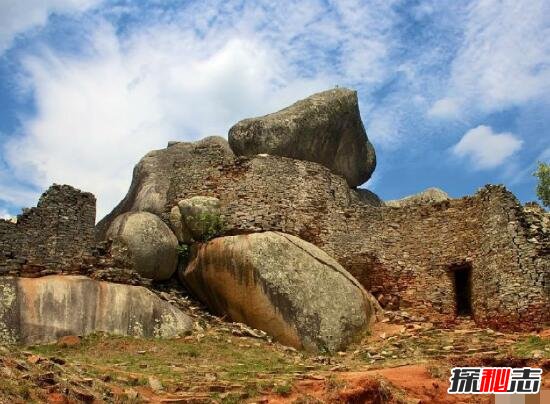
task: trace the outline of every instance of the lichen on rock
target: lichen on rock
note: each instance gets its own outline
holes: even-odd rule
[[[233,321],[239,321],[266,332],[282,343],[307,350],[334,352],[344,348],[367,330],[374,318],[377,304],[354,278],[332,258],[315,246],[293,236],[275,232],[266,232],[253,234],[218,238],[195,248],[190,262],[183,275],[184,280],[196,295],[216,313],[229,316]]]

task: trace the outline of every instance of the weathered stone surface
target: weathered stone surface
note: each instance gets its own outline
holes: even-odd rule
[[[171,210],[169,215],[169,219],[170,227],[176,236],[179,242],[183,243],[188,244],[192,242],[192,237],[188,229],[184,224],[182,215],[181,214],[179,206],[174,206]]]
[[[373,206],[378,207],[385,206],[384,202],[378,195],[371,191],[367,189],[357,188],[359,189],[352,189],[350,192],[354,202],[364,203]]]
[[[333,257],[368,290],[389,304],[385,308],[405,308],[410,313],[428,318],[433,322],[448,322],[456,319],[456,297],[451,268],[461,263],[470,263],[472,267],[472,297],[473,315],[478,325],[506,329],[535,329],[545,322],[550,321],[548,284],[550,241],[547,223],[548,213],[538,213],[522,208],[516,198],[502,187],[487,186],[475,195],[441,202],[408,206],[403,208],[375,207],[358,202],[344,179],[320,164],[276,156],[233,157],[219,152],[218,145],[208,145],[173,163],[168,171],[170,185],[166,193],[167,203],[161,217],[168,223],[169,210],[182,199],[200,195],[216,197],[220,200],[226,235],[265,231],[278,231],[294,235],[314,244]]]
[[[317,162],[329,168],[335,173],[343,176],[350,186],[357,186],[369,179],[376,166],[376,158],[374,148],[368,139],[361,120],[356,92],[345,88],[338,88],[315,94],[280,111],[262,117],[246,119],[239,122],[230,129],[228,137],[231,148],[238,155],[252,156],[263,153]]]
[[[107,237],[113,240],[111,251],[112,255],[121,261],[128,261],[132,263],[132,268],[143,277],[155,280],[165,280],[170,278],[176,270],[178,258],[178,240],[168,226],[157,216],[148,212],[128,212],[117,217],[112,223],[107,232]]]
[[[296,237],[276,232],[266,232],[253,234],[217,238],[194,249],[190,262],[183,275],[184,280],[198,297],[216,313],[228,315],[233,321],[243,322],[255,328],[263,330],[284,344],[313,351],[321,350],[336,351],[344,348],[367,328],[375,313],[376,304],[373,299],[352,276],[333,259],[317,247]]]
[[[21,343],[28,344],[52,342],[65,335],[85,335],[96,332],[145,337],[171,337],[187,333],[192,330],[192,319],[145,288],[97,281],[81,276],[49,276],[35,279],[6,277],[0,277],[0,344]]]
[[[416,194],[405,197],[401,199],[387,201],[385,202],[386,206],[395,207],[404,207],[425,204],[436,203],[451,199],[448,194],[442,190],[437,188],[429,188]]]
[[[190,234],[194,240],[205,240],[219,229],[221,222],[220,202],[218,198],[206,196],[196,196],[188,199],[181,200],[178,204],[182,220],[182,233]]]
[[[173,172],[174,167],[180,167],[193,166],[187,176],[192,176],[195,181],[203,181],[210,174],[216,173],[218,165],[234,156],[226,140],[220,137],[212,136],[193,143],[179,142],[172,144],[165,149],[152,151],[145,155],[135,167],[130,188],[125,198],[103,219],[96,225],[96,234],[99,239],[104,239],[111,222],[120,214],[131,211],[145,211],[159,215],[167,212],[175,205],[167,202],[167,194],[172,182],[177,180]]]

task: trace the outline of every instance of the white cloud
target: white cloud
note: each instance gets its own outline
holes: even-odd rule
[[[26,72],[25,86],[34,99],[37,115],[23,121],[22,129],[4,145],[3,154],[13,176],[10,196],[1,198],[16,204],[27,198],[28,194],[18,195],[17,181],[44,189],[53,182],[70,184],[95,194],[98,199],[98,219],[111,210],[128,190],[133,165],[150,149],[165,147],[167,140],[195,140],[207,135],[225,135],[232,124],[246,117],[272,112],[314,92],[340,85],[353,85],[355,79],[373,83],[382,82],[389,73],[381,68],[385,63],[389,21],[384,16],[392,10],[390,2],[366,6],[347,1],[339,2],[336,11],[329,11],[321,1],[310,0],[304,3],[247,3],[238,9],[230,2],[196,2],[180,12],[150,13],[150,20],[117,33],[115,27],[98,16],[87,23],[86,32],[94,32],[79,55],[61,53],[53,44],[21,59]],[[365,21],[377,22],[380,32],[357,22],[358,14]],[[368,54],[356,52],[362,41],[368,41],[368,48],[376,51]]]
[[[122,197],[128,188],[133,166],[148,150],[165,147],[168,140],[194,140],[212,134],[225,135],[230,125],[242,118],[275,110],[297,99],[329,86],[322,79],[294,81],[268,47],[252,40],[234,38],[205,55],[200,40],[189,41],[189,32],[168,32],[156,31],[154,36],[143,36],[121,43],[110,26],[106,24],[99,28],[91,44],[96,51],[91,59],[82,59],[46,52],[38,57],[28,57],[24,62],[38,108],[38,115],[24,123],[21,136],[11,138],[4,147],[5,157],[15,178],[33,183],[43,189],[53,182],[70,184],[98,195],[98,219],[107,213]],[[12,179],[11,189],[1,197],[12,203],[28,203],[28,192],[19,190]],[[285,87],[278,87],[272,83],[285,80]]]
[[[546,0],[534,0],[526,2],[520,2],[513,0],[478,0],[471,2],[464,15],[462,44],[452,63],[447,93],[437,100],[430,110],[432,116],[452,118],[456,116],[455,107],[461,106],[459,112],[466,115],[473,113],[489,113],[547,96],[550,92],[550,33],[547,16],[550,15],[550,3]],[[452,98],[454,105],[448,104]]]
[[[12,216],[7,210],[0,208],[0,219],[4,219],[7,220],[12,219]]]
[[[434,103],[428,112],[429,116],[441,118],[453,118],[458,116],[460,111],[460,107],[456,100],[449,98],[442,98]]]
[[[499,166],[505,162],[505,160],[521,149],[523,142],[515,137],[512,133],[507,132],[499,133],[494,133],[490,127],[481,125],[466,132],[459,142],[452,148],[452,152],[456,157],[468,158],[472,164],[474,169],[490,169]]]
[[[22,126],[3,147],[3,158],[9,166],[9,177],[0,180],[0,199],[19,205],[34,205],[39,195],[30,189],[44,189],[53,182],[69,183],[98,196],[98,217],[106,213],[123,197],[129,185],[132,166],[150,149],[164,147],[168,140],[194,140],[212,134],[225,135],[231,125],[242,118],[271,112],[314,92],[337,85],[355,87],[361,95],[361,111],[369,137],[377,147],[395,149],[405,142],[421,143],[434,131],[419,116],[458,118],[467,110],[490,111],[549,95],[549,36],[543,22],[544,0],[537,0],[524,4],[477,0],[464,12],[457,2],[443,9],[437,1],[420,2],[411,15],[431,27],[437,25],[435,39],[408,46],[398,25],[404,17],[396,14],[396,1],[342,0],[328,4],[322,0],[233,2],[224,0],[204,0],[162,9],[150,3],[144,8],[136,4],[94,8],[93,18],[83,22],[81,54],[62,53],[52,44],[17,61],[26,69],[26,81],[17,83],[32,94],[37,115],[22,120]],[[0,6],[0,54],[16,33],[47,23],[47,16],[53,12],[76,13],[97,5],[101,0],[24,1],[29,16],[24,16],[19,2],[14,2],[11,24]],[[456,147],[455,154],[479,160],[478,169],[500,165],[500,157],[490,157],[470,144],[466,135]],[[504,149],[495,148],[503,160],[518,141],[513,135],[488,133],[483,139],[501,139]],[[122,30],[110,24],[129,12],[139,23],[128,17]],[[455,36],[464,34],[453,61]],[[452,61],[450,73],[443,68]]]
[[[33,28],[45,25],[50,14],[55,13],[73,13],[85,11],[93,6],[97,5],[103,0],[2,0],[0,4],[0,54],[10,47],[14,38],[19,34],[23,33]]]

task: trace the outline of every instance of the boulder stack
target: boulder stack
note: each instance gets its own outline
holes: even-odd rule
[[[174,205],[169,203],[172,183],[176,179],[174,169],[181,168],[193,167],[187,174],[189,183],[201,183],[210,175],[217,174],[219,165],[233,160],[234,155],[225,139],[213,135],[196,142],[177,142],[164,149],[151,151],[144,156],[135,167],[130,188],[124,199],[104,218],[96,225],[96,237],[100,240],[105,239],[107,231],[112,221],[119,215],[126,212],[146,211],[162,217]]]
[[[385,202],[386,206],[403,208],[404,207],[428,204],[442,202],[450,199],[449,195],[445,192],[438,188],[433,187],[425,190],[416,194],[405,197],[400,199],[387,201]]]

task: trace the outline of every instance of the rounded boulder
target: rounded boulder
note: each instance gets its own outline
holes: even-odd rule
[[[118,216],[112,223],[107,232],[107,237],[113,240],[111,252],[115,258],[125,261],[129,261],[135,271],[145,278],[156,280],[165,280],[170,278],[174,273],[177,267],[178,257],[178,239],[166,224],[157,216],[148,212],[130,212]]]
[[[343,349],[350,343],[361,336],[375,318],[377,305],[372,296],[341,266],[327,254],[315,246],[294,236],[277,232],[266,232],[237,236],[219,237],[209,242],[194,246],[189,264],[182,275],[184,281],[200,300],[216,313],[265,331],[281,343],[310,351],[333,352]]]

